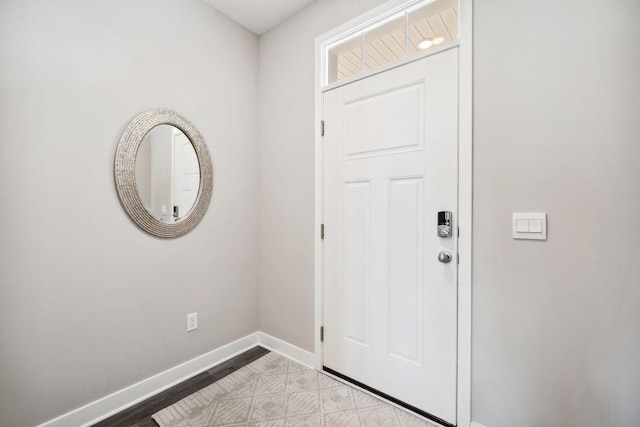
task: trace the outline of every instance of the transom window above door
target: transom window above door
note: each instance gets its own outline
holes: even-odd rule
[[[406,58],[422,54],[441,45],[450,43],[458,40],[458,13],[456,0],[431,0],[411,2],[358,28],[352,30],[323,45],[324,67],[323,86],[354,77],[366,72],[400,61]]]

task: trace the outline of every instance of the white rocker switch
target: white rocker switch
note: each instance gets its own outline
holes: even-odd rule
[[[546,240],[547,234],[546,213],[542,212],[532,213],[534,212],[513,212],[512,216],[512,237],[515,239],[540,240]]]
[[[542,222],[542,220],[538,219],[533,219],[529,220],[529,233],[542,233],[543,229]]]
[[[528,233],[529,231],[529,220],[527,219],[517,219],[516,222],[516,231],[519,233]]]

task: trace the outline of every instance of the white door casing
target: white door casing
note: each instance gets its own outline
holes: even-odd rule
[[[453,230],[457,226],[458,147],[458,49],[454,48],[323,93],[326,131],[323,142],[323,214],[325,227],[323,284],[325,333],[323,365],[455,425],[456,423],[457,303],[457,235],[444,239],[437,236],[437,211],[453,212]],[[454,259],[449,265],[437,261],[439,251],[449,251]]]

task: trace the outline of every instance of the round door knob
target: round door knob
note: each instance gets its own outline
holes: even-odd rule
[[[450,252],[446,251],[441,251],[438,256],[438,260],[442,263],[450,263],[452,259],[452,256]]]

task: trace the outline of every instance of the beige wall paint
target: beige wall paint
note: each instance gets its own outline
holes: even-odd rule
[[[474,250],[472,419],[489,427],[534,426],[640,426],[640,232],[636,217],[640,209],[640,47],[640,2],[632,0],[566,2],[542,1],[475,0],[474,14],[474,125]],[[511,211],[546,211],[548,215],[548,242],[511,240]]]
[[[16,0],[0,2],[0,199],[3,205],[0,227],[0,425],[18,427],[38,424],[225,344],[258,329],[257,280],[257,101],[258,38],[198,0],[154,0],[97,2]],[[174,109],[192,121],[203,135],[212,154],[215,176],[212,202],[206,216],[195,230],[177,239],[163,240],[144,233],[127,217],[115,191],[113,173],[114,151],[124,128],[138,113],[154,106]],[[199,330],[186,334],[186,313],[199,313]]]
[[[314,78],[315,72],[314,43],[316,37],[385,2],[378,0],[318,0],[296,15],[260,37],[260,119],[259,123],[260,145],[259,167],[260,233],[259,245],[260,273],[260,324],[263,331],[309,351],[314,351],[314,134]]]

